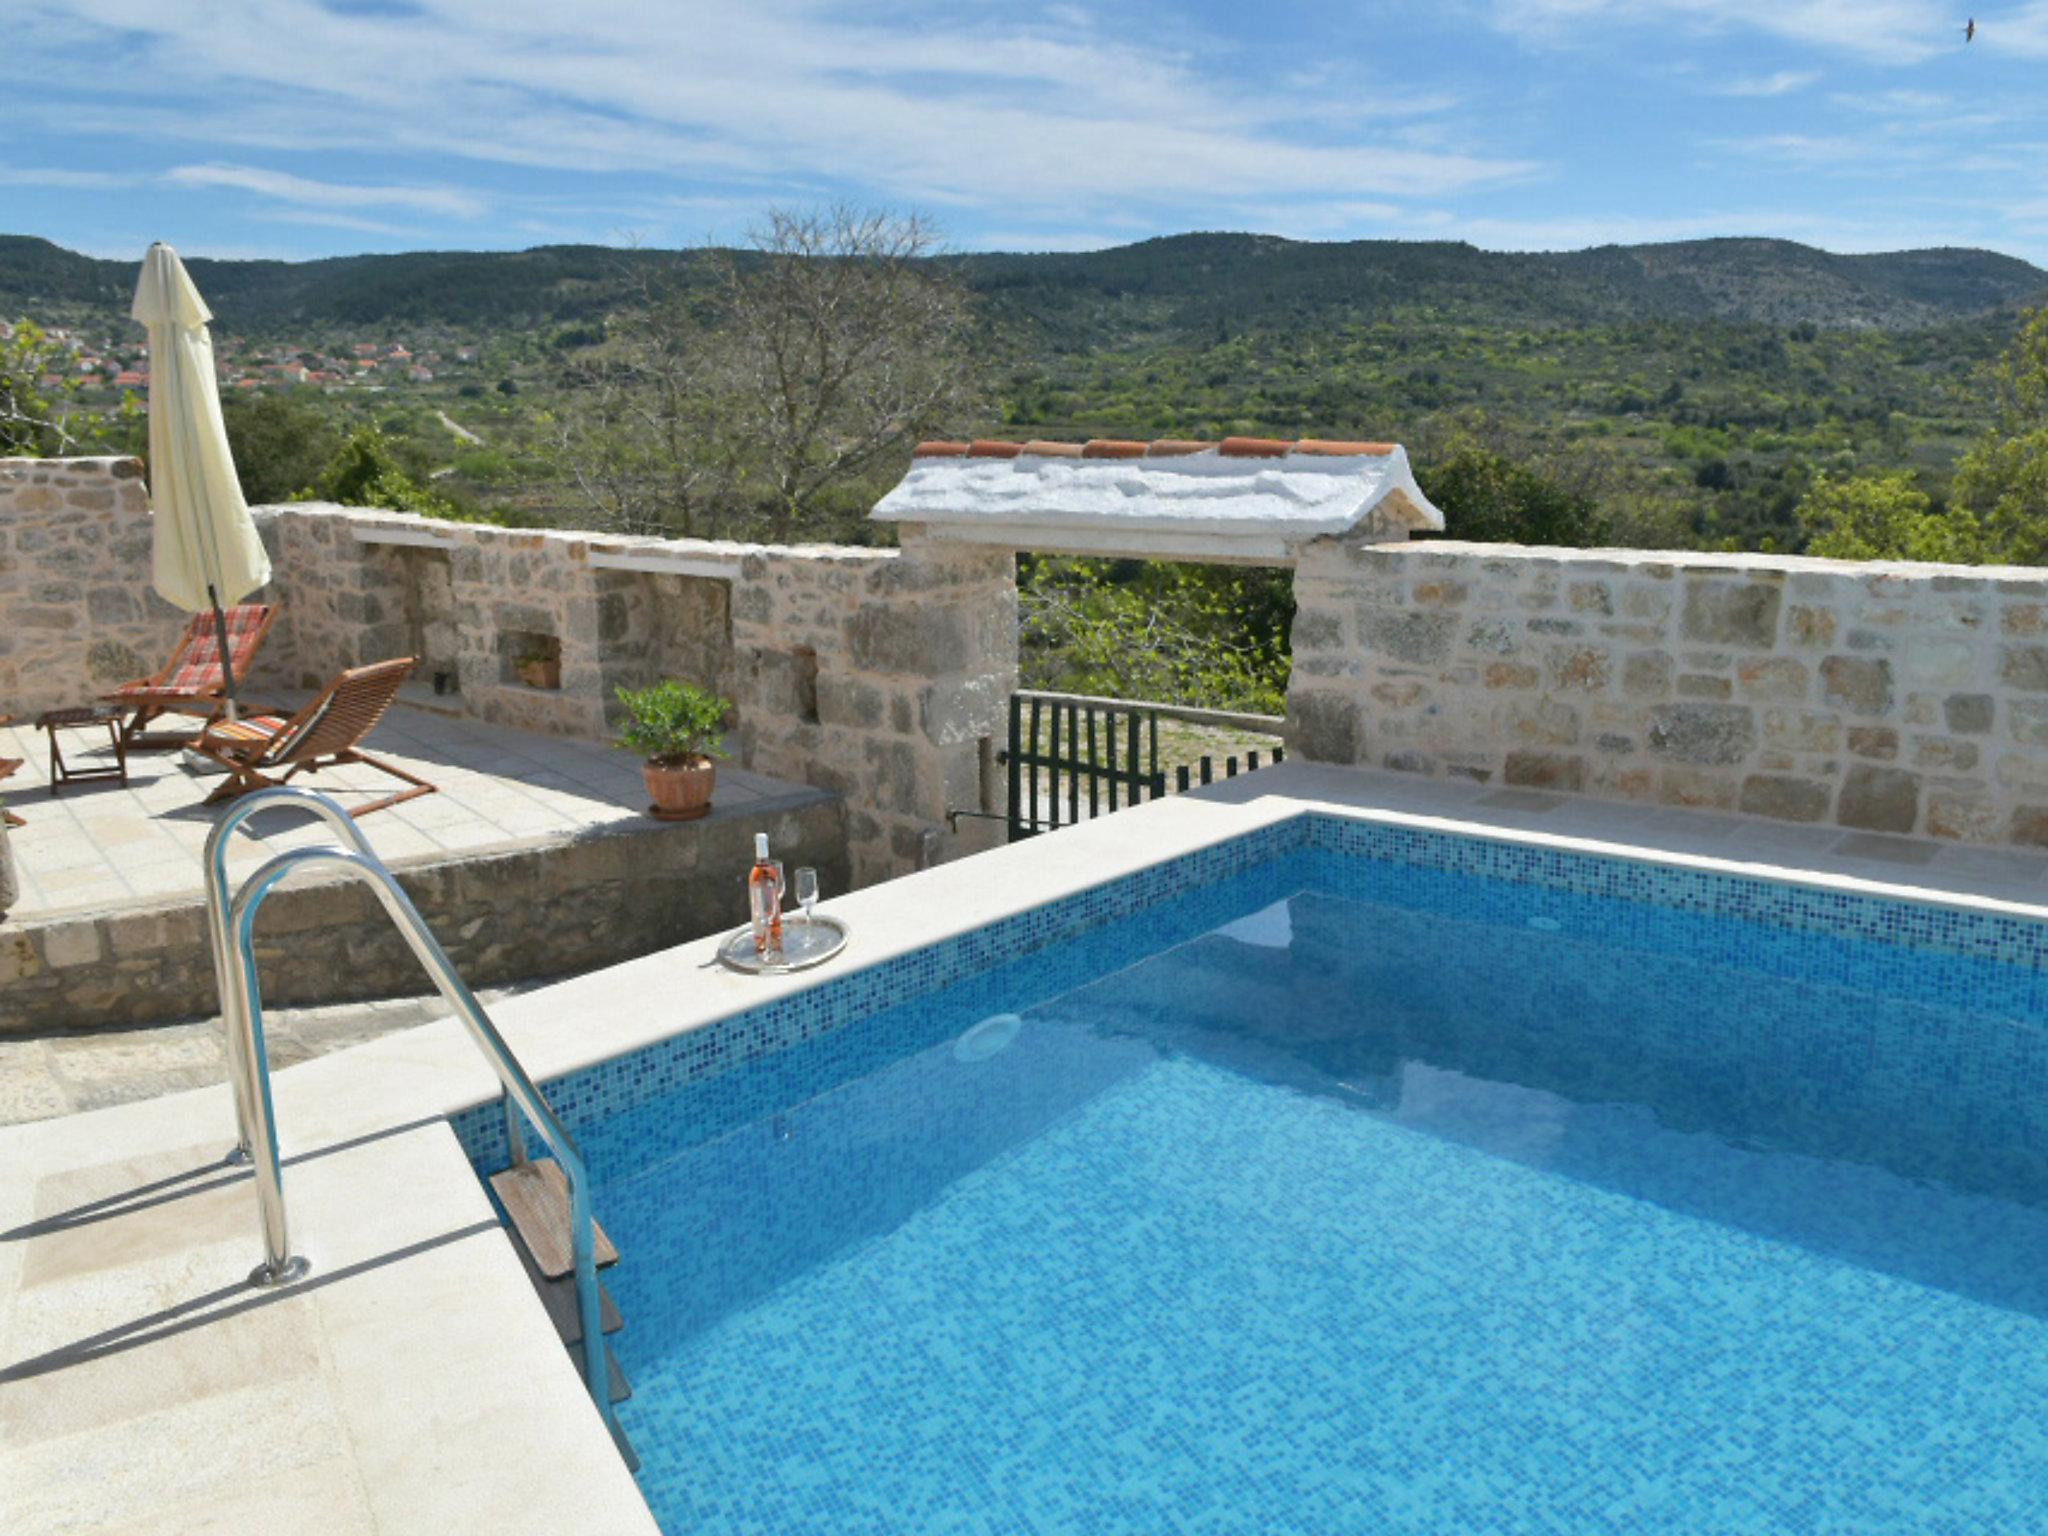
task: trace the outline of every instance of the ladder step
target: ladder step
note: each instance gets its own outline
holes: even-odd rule
[[[573,1275],[551,1280],[540,1275],[529,1256],[522,1249],[520,1256],[555,1329],[565,1345],[576,1346],[582,1338],[582,1324]],[[600,1284],[599,1291],[602,1332],[607,1335],[620,1331],[623,1326],[622,1317],[608,1291]]]
[[[632,1389],[615,1355],[608,1345],[605,1350],[606,1363],[608,1368],[610,1400],[615,1405],[630,1398],[632,1394]]]
[[[569,1217],[570,1204],[566,1177],[557,1162],[550,1159],[521,1163],[491,1176],[489,1183],[510,1218],[512,1228],[541,1274],[550,1281],[572,1274],[574,1267]],[[618,1262],[617,1251],[600,1225],[595,1227],[596,1263],[600,1269]]]
[[[637,1474],[641,1465],[640,1460],[625,1431],[614,1416],[608,1416],[610,1430],[615,1444],[629,1472]]]

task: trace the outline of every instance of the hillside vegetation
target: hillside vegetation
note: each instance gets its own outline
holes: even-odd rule
[[[975,297],[985,338],[990,408],[956,428],[1019,435],[1362,435],[1406,440],[1426,473],[1431,457],[1470,439],[1599,488],[1612,536],[1650,543],[1797,549],[1803,537],[1794,510],[1817,477],[1905,471],[1936,504],[1987,410],[1984,369],[2014,338],[2021,306],[2048,298],[2048,272],[2007,256],[1960,248],[1842,256],[1779,240],[1725,239],[1556,253],[1497,253],[1449,242],[1308,243],[1244,234],[1187,234],[1099,252],[939,256]],[[341,428],[378,425],[402,459],[458,503],[528,518],[573,517],[575,503],[545,451],[551,412],[617,317],[656,284],[710,284],[720,255],[561,245],[507,253],[420,252],[291,263],[195,259],[189,264],[226,338],[331,349],[359,340],[466,341],[481,346],[483,380],[299,393]],[[0,314],[123,336],[136,264],[89,258],[30,237],[0,237]],[[856,536],[865,487],[845,496],[835,533]],[[467,444],[441,424],[440,411],[485,440]],[[880,466],[877,487],[901,468]]]
[[[1058,345],[1087,345],[1103,323],[1194,332],[1222,324],[1263,327],[1411,318],[1563,325],[1671,320],[1898,331],[1971,317],[2048,294],[2048,273],[2013,257],[1964,248],[1842,256],[1781,240],[1723,239],[1557,253],[1499,253],[1453,242],[1303,242],[1246,234],[1186,234],[1090,253],[980,254],[935,258],[957,268],[969,286]],[[252,333],[294,333],[303,326],[435,323],[457,326],[565,325],[595,320],[632,298],[642,275],[696,254],[590,246],[550,246],[519,252],[430,252],[342,257],[296,263],[195,258],[187,264],[224,325]],[[89,258],[33,237],[0,236],[0,309],[63,320],[75,309],[125,315],[139,263]]]

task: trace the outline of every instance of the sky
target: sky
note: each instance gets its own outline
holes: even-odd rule
[[[1188,230],[1249,230],[1305,239],[1458,239],[1494,249],[1555,249],[1720,235],[1776,235],[1842,251],[1977,245],[2048,264],[2048,0],[1988,0],[1968,44],[1964,9],[1935,0],[1412,0],[1343,4],[1191,0],[1035,6],[967,0],[731,0],[6,0],[0,22],[0,232],[38,235],[96,255],[136,257],[156,238],[190,255],[301,258],[366,251],[515,248],[561,242],[674,246],[741,240],[765,209],[843,202],[930,214],[956,249],[1090,249]]]

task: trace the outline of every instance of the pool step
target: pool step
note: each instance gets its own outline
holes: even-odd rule
[[[582,1336],[582,1323],[573,1276],[551,1280],[542,1275],[521,1243],[514,1243],[515,1249],[549,1316],[551,1322],[566,1346],[579,1346]],[[608,1290],[599,1285],[602,1332],[607,1335],[617,1333],[623,1326],[623,1320]]]
[[[580,1369],[583,1365],[583,1327],[577,1298],[569,1217],[570,1203],[566,1176],[553,1159],[520,1162],[490,1177],[489,1184],[509,1218],[513,1246],[556,1331]],[[604,1351],[610,1405],[614,1406],[632,1397],[632,1388],[613,1350],[606,1344]],[[611,1336],[623,1327],[623,1318],[607,1289],[598,1286],[601,1333]],[[607,1413],[608,1428],[629,1471],[638,1472],[639,1459],[617,1418]],[[596,1266],[601,1269],[617,1264],[620,1254],[602,1228],[593,1222]]]
[[[574,1273],[569,1216],[570,1203],[566,1178],[559,1164],[548,1158],[517,1164],[491,1176],[489,1183],[510,1218],[513,1230],[543,1277],[554,1281]],[[595,1225],[596,1266],[602,1269],[618,1263],[618,1252],[600,1225]]]
[[[606,1345],[605,1354],[609,1377],[610,1400],[614,1406],[632,1397],[632,1389],[614,1352]]]

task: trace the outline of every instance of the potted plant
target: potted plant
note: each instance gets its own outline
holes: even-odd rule
[[[561,684],[561,662],[558,648],[537,640],[528,644],[519,654],[515,663],[517,674],[527,686],[540,689],[559,689]]]
[[[715,759],[726,755],[721,741],[731,702],[705,689],[670,678],[642,689],[617,688],[617,698],[628,714],[617,744],[644,756],[643,772],[652,802],[649,813],[662,820],[693,820],[709,813],[715,780]]]

